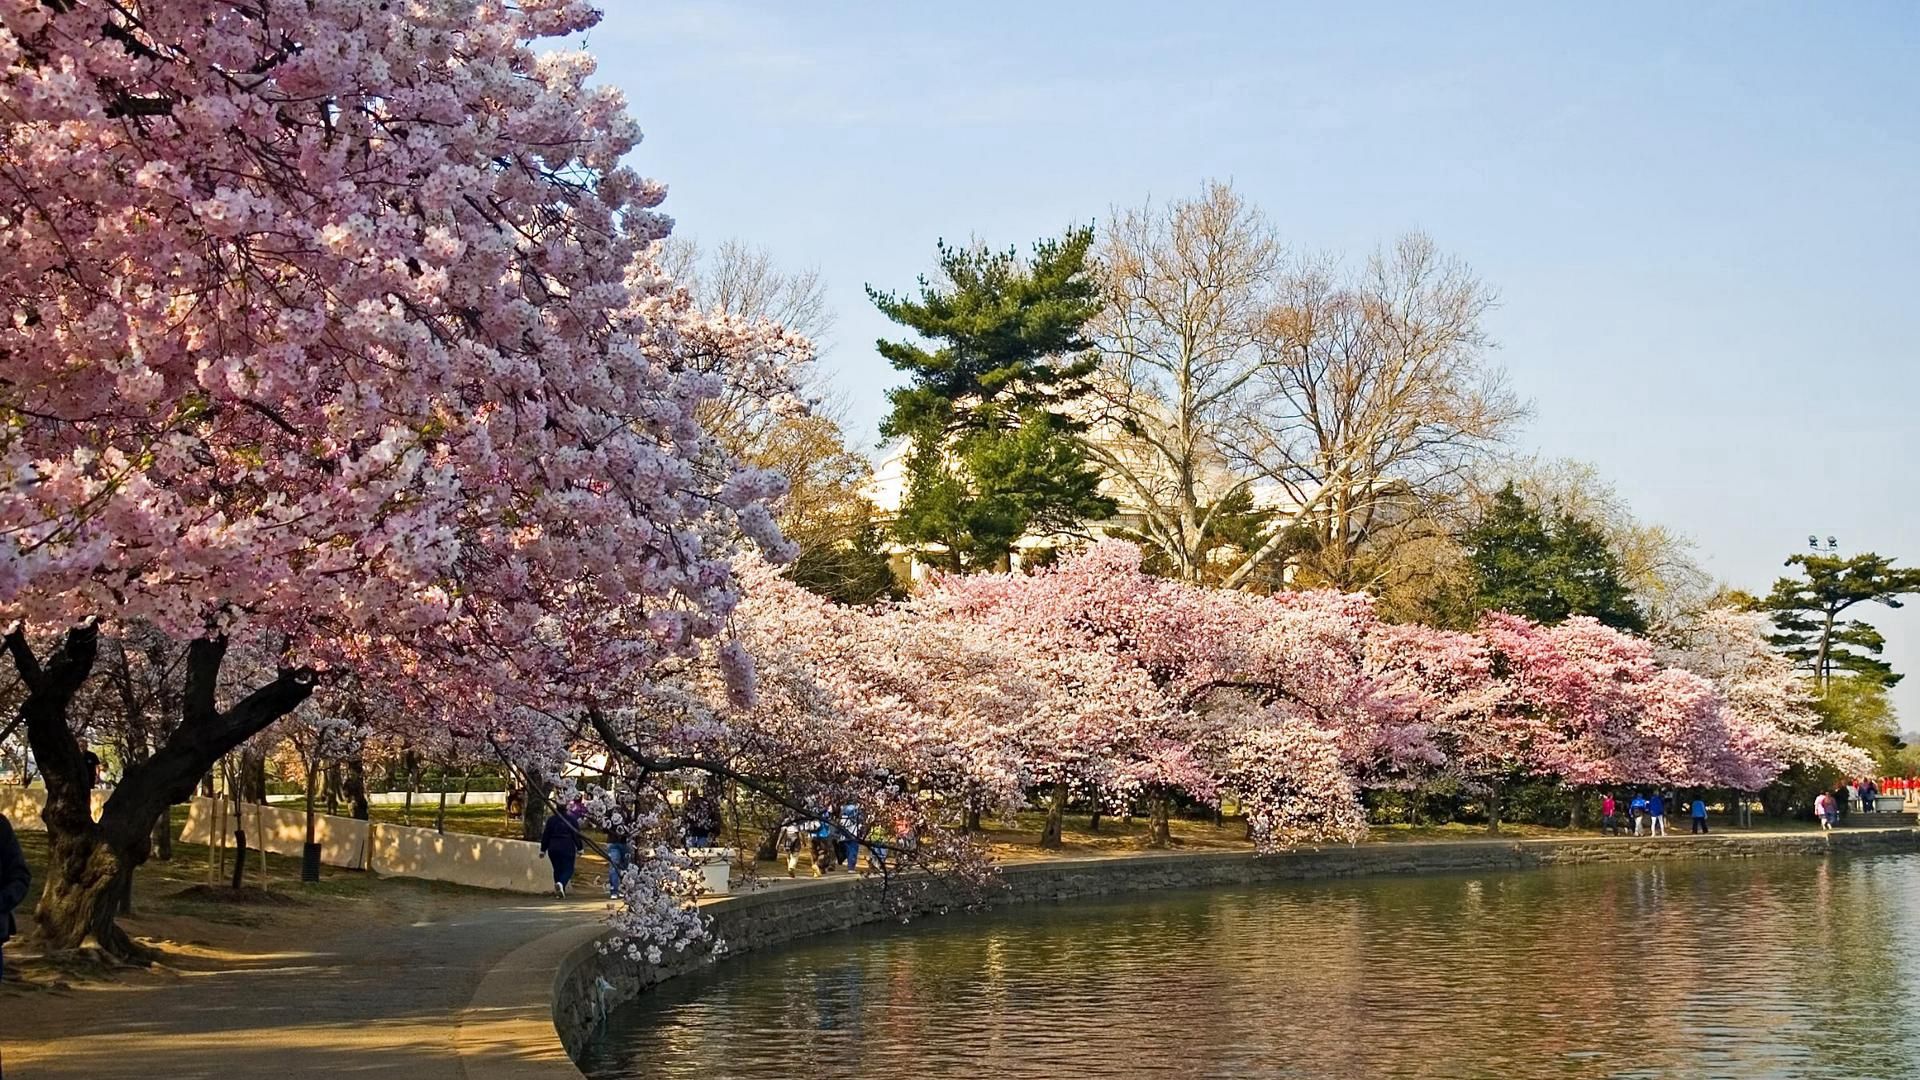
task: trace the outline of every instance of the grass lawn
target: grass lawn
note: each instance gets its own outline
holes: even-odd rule
[[[459,805],[457,793],[449,793],[445,816],[445,831],[512,839],[521,839],[521,823],[518,815],[508,818],[501,803]],[[409,815],[401,805],[373,805],[369,809],[371,819],[379,823],[427,828],[434,828],[438,809],[438,792],[418,795]]]

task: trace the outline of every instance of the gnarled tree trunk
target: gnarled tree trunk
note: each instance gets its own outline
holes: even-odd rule
[[[1169,847],[1171,843],[1170,830],[1171,796],[1157,792],[1150,798],[1150,842],[1152,847],[1159,848]]]
[[[365,764],[363,757],[357,754],[346,762],[343,784],[349,806],[350,816],[357,820],[370,820],[370,808],[367,796]]]
[[[313,676],[308,670],[286,670],[223,712],[215,704],[215,686],[226,648],[224,639],[197,639],[189,647],[181,723],[147,760],[130,765],[95,821],[90,806],[91,769],[67,719],[72,699],[91,671],[98,645],[98,626],[91,621],[68,631],[43,668],[18,627],[7,634],[4,642],[29,693],[21,708],[34,754],[47,783],[48,799],[42,815],[48,830],[49,858],[47,878],[35,915],[48,949],[76,949],[91,944],[123,960],[148,956],[114,922],[134,870],[147,858],[152,830],[173,803],[189,800],[197,783],[221,757],[298,706],[312,692]]]
[[[1039,847],[1056,849],[1062,846],[1062,834],[1069,793],[1068,785],[1063,781],[1055,784],[1053,789],[1047,817],[1039,841]]]
[[[539,773],[528,769],[525,773],[526,793],[522,808],[522,832],[524,840],[535,841],[540,838],[547,813],[548,797],[547,782]]]

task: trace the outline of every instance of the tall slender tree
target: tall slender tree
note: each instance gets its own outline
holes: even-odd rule
[[[1061,238],[1038,241],[1024,260],[1015,250],[995,251],[939,245],[940,280],[920,279],[917,297],[905,297],[868,287],[877,308],[925,342],[880,340],[878,349],[909,381],[888,394],[893,408],[881,427],[885,437],[910,440],[907,493],[893,529],[898,540],[925,550],[937,546],[954,570],[1002,565],[1021,535],[1067,531],[1112,514],[1115,504],[1100,493],[1100,477],[1074,437],[1081,427],[1070,408],[1084,393],[1095,362],[1082,331],[1100,308],[1100,293],[1086,266],[1093,230],[1075,227]]]
[[[1885,641],[1879,630],[1863,620],[1842,618],[1859,603],[1874,602],[1894,609],[1903,606],[1903,597],[1920,592],[1920,568],[1896,568],[1892,558],[1866,553],[1850,557],[1800,554],[1788,558],[1786,565],[1799,567],[1804,576],[1778,578],[1768,596],[1758,601],[1755,607],[1770,614],[1776,631],[1768,640],[1812,674],[1823,694],[1838,674],[1869,680],[1883,687],[1892,687],[1902,676],[1880,657]]]

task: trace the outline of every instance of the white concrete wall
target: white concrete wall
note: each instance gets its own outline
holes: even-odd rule
[[[40,815],[44,805],[46,793],[43,789],[32,789],[8,785],[0,787],[0,815],[4,815],[16,830],[44,831],[45,827]]]
[[[367,822],[337,815],[316,814],[316,839],[322,846],[322,863],[332,866],[368,870],[380,875],[442,881],[496,890],[541,894],[552,889],[552,874],[536,843],[450,832],[443,835],[431,829]],[[250,846],[264,845],[268,852],[299,858],[305,842],[305,809],[241,804]],[[195,798],[182,837],[183,842],[208,843],[212,813],[211,799]],[[230,833],[233,827],[231,803],[222,830]]]
[[[450,882],[474,887],[542,895],[552,889],[552,872],[537,843],[361,821],[343,816],[316,814],[315,831],[325,865],[371,871],[378,875]],[[242,803],[240,811],[250,847],[293,858],[301,857],[306,837],[305,809]],[[0,786],[0,809],[19,829],[43,829],[39,815],[45,791]],[[213,799],[194,797],[180,839],[184,843],[210,844],[216,819]],[[713,849],[703,869],[708,889],[716,894],[728,891],[732,849]],[[223,799],[218,826],[230,841],[235,825],[232,803]],[[96,792],[96,812],[103,797]]]
[[[235,827],[243,827],[248,835],[248,847],[295,858],[301,857],[306,841],[306,815],[303,808],[267,807],[246,803],[241,804],[242,820],[236,825],[231,802],[223,799],[221,830],[229,842]],[[321,861],[327,865],[356,869],[365,869],[369,837],[369,822],[317,813],[315,839],[322,847]],[[187,821],[180,838],[183,843],[211,844],[214,815],[213,800],[197,796],[190,804]]]
[[[15,785],[0,785],[0,814],[6,816],[16,831],[46,831],[41,815],[46,799],[45,789],[37,787],[25,788]],[[109,792],[96,790],[92,795],[92,808],[97,819]]]
[[[537,894],[552,891],[553,880],[549,862],[539,854],[538,843],[450,832],[442,835],[429,828],[376,824],[371,828],[369,869],[383,876],[397,876],[449,882],[489,889]]]

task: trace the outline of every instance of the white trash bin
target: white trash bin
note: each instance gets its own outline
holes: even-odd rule
[[[736,850],[725,848],[707,848],[691,850],[690,855],[700,873],[704,895],[726,895],[730,893],[731,866],[736,856]]]

